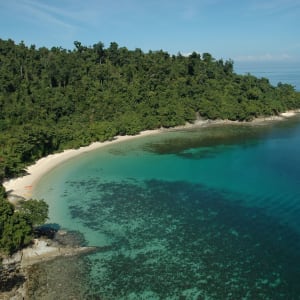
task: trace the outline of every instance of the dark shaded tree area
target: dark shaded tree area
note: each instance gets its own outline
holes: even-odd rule
[[[44,201],[31,199],[27,201],[20,201],[16,208],[8,200],[4,187],[0,184],[0,266],[1,264],[1,258],[11,254],[27,245],[32,241],[34,230],[36,226],[44,224],[48,216],[48,204]]]
[[[48,205],[42,200],[30,200],[23,202],[19,204],[17,209],[7,200],[4,194],[0,192],[0,258],[7,255],[11,254],[29,244],[33,237],[34,228],[35,226],[43,224],[46,220],[48,216]]]
[[[232,61],[215,60],[209,53],[199,54],[195,52],[188,56],[171,55],[163,51],[150,51],[146,53],[139,49],[131,51],[113,42],[106,49],[101,42],[88,47],[76,41],[73,50],[66,50],[59,47],[37,49],[33,46],[28,47],[22,42],[17,45],[11,40],[0,40],[0,182],[4,179],[22,174],[24,167],[39,158],[55,151],[87,145],[94,141],[102,141],[110,139],[117,135],[135,134],[143,130],[180,125],[193,121],[198,113],[205,118],[214,119],[218,118],[234,120],[247,121],[259,116],[274,115],[286,110],[300,107],[300,96],[291,85],[281,84],[274,88],[266,78],[259,79],[249,74],[245,76],[234,74]]]

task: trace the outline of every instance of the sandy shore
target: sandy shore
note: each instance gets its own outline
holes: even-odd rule
[[[158,129],[156,130],[152,130],[144,131],[137,135],[133,136],[118,136],[113,141],[99,142],[92,143],[91,145],[77,149],[66,150],[60,153],[53,154],[40,159],[34,164],[28,167],[26,170],[28,174],[22,177],[5,181],[3,184],[7,192],[11,195],[15,195],[20,196],[26,199],[30,199],[32,196],[33,189],[42,176],[60,164],[76,156],[104,147],[104,146],[141,137],[147,136],[164,132],[169,129]],[[299,110],[285,112],[278,116],[274,116],[263,118],[258,118],[250,122],[241,122],[225,120],[199,120],[194,123],[174,128],[171,130],[178,129],[204,127],[219,124],[256,124],[260,122],[279,120],[283,120],[293,116],[300,112]]]
[[[140,137],[156,134],[163,131],[161,128],[157,130],[144,131],[137,135],[133,136],[119,136],[114,139],[115,140],[103,142],[95,142],[88,146],[75,149],[66,150],[60,153],[52,154],[40,159],[34,164],[26,168],[27,175],[14,179],[9,180],[4,182],[3,185],[8,193],[10,195],[14,195],[22,197],[26,199],[30,199],[32,197],[32,193],[35,186],[42,176],[57,166],[66,161],[72,158],[80,155],[103,147],[109,145],[120,142],[129,140]]]

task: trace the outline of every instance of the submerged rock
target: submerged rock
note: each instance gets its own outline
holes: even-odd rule
[[[86,299],[85,283],[83,280],[87,271],[87,267],[84,261],[84,259],[79,256],[70,256],[68,257],[58,257],[52,260],[30,266],[27,269],[27,293],[28,299]]]
[[[0,265],[0,299],[6,300],[33,299],[42,299],[32,297],[32,292],[38,289],[43,279],[39,271],[39,275],[35,270],[42,270],[42,268],[37,265],[43,265],[43,263],[53,260],[59,260],[60,267],[62,266],[62,262],[68,262],[67,256],[71,259],[75,256],[97,251],[97,247],[82,247],[84,240],[82,236],[77,234],[76,232],[59,231],[54,234],[54,239],[34,239],[32,245],[18,252],[12,256],[5,258]],[[67,264],[64,263],[65,267],[60,270],[64,271],[68,270]],[[76,277],[78,270],[72,273]],[[63,257],[63,260],[58,259]],[[59,273],[64,274],[64,272]]]
[[[9,299],[13,299],[17,300],[19,299],[23,299],[24,297],[25,292],[23,288],[22,288],[25,281],[25,277],[22,271],[20,264],[20,262],[6,262],[1,265],[0,266],[0,298],[4,300]]]

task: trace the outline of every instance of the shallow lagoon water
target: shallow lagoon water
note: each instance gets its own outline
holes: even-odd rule
[[[226,125],[179,131],[173,131],[112,145],[70,160],[46,175],[40,182],[35,192],[36,197],[45,199],[50,205],[50,223],[56,223],[67,230],[76,230],[85,235],[86,244],[101,247],[98,253],[73,259],[68,264],[66,276],[59,276],[60,283],[66,287],[60,291],[60,299],[74,297],[74,290],[78,289],[78,299],[299,299],[300,257],[300,118],[296,117],[287,121],[258,125]],[[43,270],[51,270],[54,279],[48,280],[48,289],[43,288],[44,298],[49,300],[57,288],[54,269],[61,269],[61,262],[55,261],[42,265]],[[77,265],[81,266],[80,280],[73,281],[71,273],[78,279],[79,273],[74,271]],[[41,290],[37,289],[31,294],[41,296]]]

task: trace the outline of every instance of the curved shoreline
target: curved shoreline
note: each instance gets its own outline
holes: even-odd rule
[[[63,152],[52,154],[40,159],[34,164],[27,167],[26,171],[28,174],[22,177],[11,179],[3,183],[4,188],[8,194],[9,198],[17,197],[21,197],[25,199],[29,199],[32,197],[32,193],[39,180],[47,173],[62,163],[70,159],[85,153],[110,145],[117,143],[151,135],[157,134],[171,130],[176,130],[192,128],[198,128],[223,124],[254,124],[263,123],[267,121],[272,121],[283,120],[287,118],[295,116],[300,110],[295,110],[291,111],[288,111],[276,116],[257,118],[250,122],[244,122],[225,120],[199,120],[192,124],[188,124],[167,129],[163,128],[159,129],[143,131],[136,135],[130,136],[117,136],[113,141],[95,142],[87,146],[74,149],[64,150]]]
[[[137,135],[133,136],[118,136],[112,141],[100,142],[96,142],[86,147],[82,147],[78,149],[71,149],[42,158],[26,169],[29,174],[25,176],[7,181],[3,184],[9,194],[10,200],[15,195],[29,199],[33,190],[43,176],[54,168],[68,160],[83,154],[109,145],[142,137],[170,131],[198,128],[200,130],[210,126],[226,124],[240,126],[238,125],[261,126],[271,122],[275,122],[295,116],[300,110],[286,112],[278,116],[267,117],[263,118],[258,118],[250,122],[241,122],[225,120],[199,120],[194,123],[167,129],[161,129],[144,131]],[[16,254],[21,255],[22,261],[21,268],[22,274],[26,280],[20,287],[6,293],[0,293],[0,299],[26,299],[29,290],[28,285],[30,281],[28,267],[33,264],[69,255],[75,255],[94,251],[95,248],[75,248],[69,247],[63,248],[49,244],[42,240],[36,240],[32,246]]]
[[[159,133],[162,132],[162,128],[157,130],[142,131],[139,135],[129,136],[117,136],[114,140],[110,141],[100,142],[95,142],[89,145],[90,146],[81,147],[78,149],[73,149],[65,150],[62,152],[51,154],[38,160],[32,165],[28,166],[26,169],[27,175],[20,177],[11,179],[2,183],[5,189],[9,196],[15,196],[24,198],[27,200],[31,198],[33,190],[39,180],[47,173],[62,163],[70,159],[85,153],[104,147],[104,146],[129,140],[139,137],[141,137]]]

